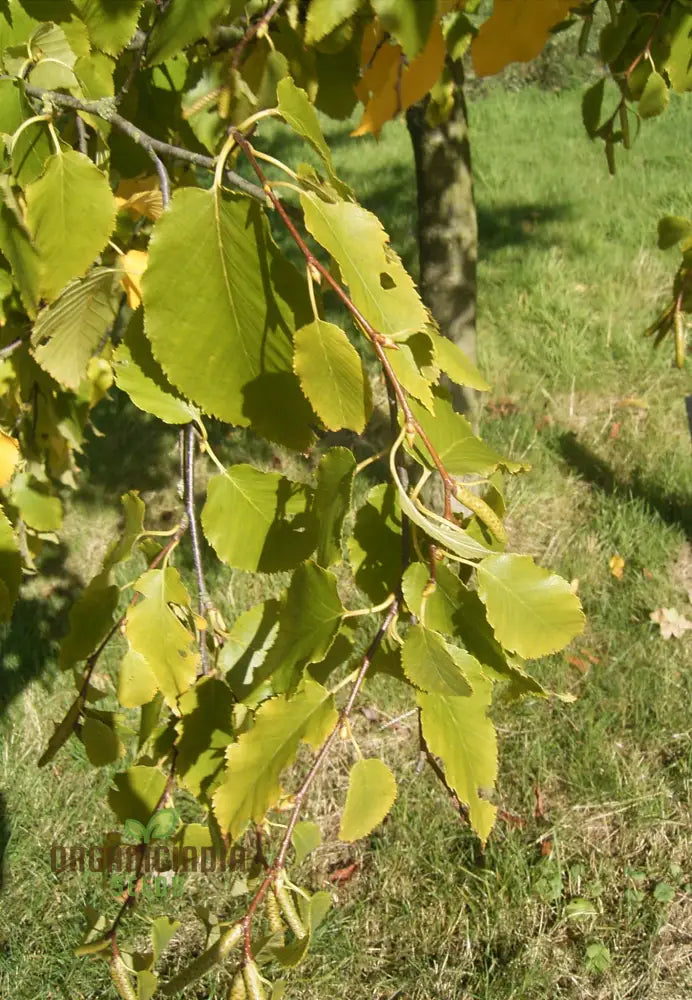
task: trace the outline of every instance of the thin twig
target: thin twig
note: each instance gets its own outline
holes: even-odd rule
[[[267,26],[283,4],[284,0],[274,0],[263,16],[251,25],[239,43],[234,50],[232,60],[232,68],[236,69],[239,67],[245,48],[261,29]]]
[[[87,136],[85,123],[79,114],[75,114],[75,126],[77,134],[78,146],[79,150],[82,154],[87,155]]]
[[[207,615],[210,603],[204,577],[200,539],[197,522],[195,503],[195,482],[194,463],[196,447],[196,433],[194,425],[190,422],[185,432],[185,456],[184,479],[185,504],[188,517],[194,565],[198,591],[198,603],[199,613],[203,618]],[[206,629],[202,629],[200,633],[199,643],[202,673],[207,674],[209,667],[206,640]]]
[[[120,104],[129,91],[140,69],[146,58],[148,48],[152,34],[163,14],[169,5],[169,2],[158,5],[147,31],[142,33],[141,43],[135,47],[133,61],[127,76],[116,98],[117,103]]]
[[[303,804],[306,796],[329,752],[333,743],[342,727],[352,712],[355,702],[373,658],[384,638],[399,609],[399,601],[395,600],[390,606],[363,658],[348,699],[341,711],[333,728],[322,745],[308,773],[294,797],[294,806],[282,839],[277,856],[253,898],[242,922],[244,935],[244,952],[246,960],[252,960],[251,937],[251,928],[254,915],[260,903],[284,866],[286,858],[291,842],[291,837],[302,810]]]
[[[198,166],[213,171],[217,165],[215,159],[162,141],[148,135],[116,111],[114,99],[104,99],[97,101],[84,101],[69,95],[24,84],[26,94],[42,101],[47,101],[57,107],[80,111],[94,115],[111,124],[139,145],[151,156],[152,152]],[[266,199],[263,190],[231,170],[226,170],[225,177],[230,186],[264,203]],[[0,80],[17,80],[14,76],[0,75]]]
[[[0,359],[4,359],[10,355],[19,347],[28,342],[22,338],[18,338],[9,344],[0,349]]]

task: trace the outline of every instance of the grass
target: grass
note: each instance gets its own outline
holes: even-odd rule
[[[588,632],[565,653],[535,665],[545,684],[577,696],[577,701],[495,706],[502,747],[498,793],[504,814],[483,856],[428,772],[418,773],[414,719],[380,727],[407,710],[401,694],[376,677],[368,686],[354,728],[364,754],[381,752],[400,776],[399,798],[389,820],[355,850],[335,841],[350,749],[340,745],[311,802],[309,815],[322,823],[326,839],[297,876],[304,885],[333,888],[336,906],[318,934],[308,962],[292,976],[289,995],[306,1000],[345,995],[356,1000],[527,1000],[538,998],[682,1000],[692,993],[692,899],[690,863],[690,642],[662,639],[648,614],[661,605],[685,610],[692,574],[689,534],[692,469],[683,403],[685,376],[672,369],[669,346],[654,353],[641,336],[668,286],[676,255],[655,250],[655,222],[662,213],[689,214],[690,109],[676,101],[661,120],[648,121],[634,150],[621,158],[616,179],[608,178],[601,151],[581,133],[577,93],[554,95],[528,89],[515,94],[495,91],[472,106],[477,199],[481,234],[479,360],[494,387],[483,411],[483,434],[498,447],[532,463],[532,473],[508,486],[511,543],[575,580],[588,615]],[[109,896],[96,875],[52,875],[48,855],[52,842],[96,842],[113,823],[103,798],[111,772],[89,769],[81,745],[72,740],[45,772],[34,764],[70,687],[55,671],[55,646],[74,587],[93,570],[117,515],[113,497],[139,483],[139,465],[146,460],[145,495],[162,521],[172,500],[166,486],[175,468],[175,439],[123,409],[95,417],[115,428],[118,461],[96,465],[71,508],[66,527],[73,554],[56,553],[3,642],[0,844],[5,843],[0,920],[0,996],[21,1000],[107,996],[105,966],[71,956],[83,930],[83,905],[99,908]],[[380,212],[400,253],[415,268],[415,195],[410,148],[404,126],[394,123],[379,144],[334,132],[337,165],[369,207]],[[220,569],[215,585],[229,617],[260,596],[242,575]],[[185,906],[231,907],[229,883],[190,879]],[[187,918],[181,955],[200,949],[203,923]],[[224,981],[211,979],[190,996],[221,999]],[[132,925],[139,931],[162,908],[152,903]],[[350,880],[329,882],[329,874],[356,861]],[[613,576],[608,562],[615,553],[625,559],[622,580]]]

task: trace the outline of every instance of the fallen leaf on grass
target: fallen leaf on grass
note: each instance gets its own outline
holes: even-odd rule
[[[674,608],[659,608],[649,614],[650,619],[659,625],[662,639],[668,639],[672,637],[681,638],[685,631],[692,629],[692,622]]]
[[[328,875],[328,880],[333,883],[344,884],[350,881],[358,867],[358,863],[355,861],[345,866],[334,870]]]
[[[574,656],[567,656],[567,663],[574,667],[583,674],[588,673],[590,667],[588,662],[580,657]]]
[[[534,807],[533,812],[534,818],[545,818],[545,804],[542,792],[539,786],[537,784],[534,788]]]
[[[614,422],[611,426],[609,436],[612,439],[616,439],[619,435],[621,428],[621,422]]]
[[[612,575],[619,580],[622,580],[625,566],[625,560],[618,554],[614,554],[609,561],[609,565]]]

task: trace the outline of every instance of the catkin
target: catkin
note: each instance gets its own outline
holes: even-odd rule
[[[210,970],[214,965],[225,957],[240,940],[242,933],[242,926],[238,922],[226,930],[216,942],[173,978],[173,979],[161,986],[161,992],[165,995],[173,995],[180,991]]]
[[[280,934],[283,938],[284,930],[284,926],[276,896],[271,890],[265,895],[265,907],[267,919],[271,932],[275,934]]]
[[[456,498],[473,512],[489,529],[502,544],[507,541],[506,531],[499,517],[485,501],[462,484],[458,483],[456,487]]]
[[[283,882],[278,879],[274,883],[273,888],[279,907],[286,922],[297,938],[301,939],[306,936],[306,931],[296,909],[290,894]]]
[[[137,1000],[135,992],[131,984],[126,968],[122,959],[119,955],[115,955],[110,962],[110,972],[112,980],[122,1000]]]
[[[247,995],[244,977],[242,972],[238,972],[234,978],[228,1000],[246,1000]]]
[[[257,967],[254,962],[250,961],[245,964],[243,970],[244,982],[249,1000],[266,1000],[266,996]]]

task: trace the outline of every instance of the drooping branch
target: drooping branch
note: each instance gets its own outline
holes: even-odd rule
[[[237,145],[242,149],[261,183],[264,192],[271,202],[298,248],[303,255],[309,268],[315,269],[336,294],[371,342],[403,414],[407,433],[418,435],[442,479],[444,490],[444,517],[453,522],[451,502],[456,490],[456,484],[420,423],[415,419],[406,394],[387,356],[387,349],[396,349],[396,344],[374,328],[353,302],[350,297],[330,272],[312,252],[290,218],[283,204],[274,192],[247,139],[239,130],[233,128],[231,132]]]
[[[189,523],[190,536],[198,593],[198,603],[199,613],[203,618],[208,612],[210,603],[204,577],[201,546],[196,514],[195,499],[195,480],[194,463],[196,447],[196,432],[194,426],[191,422],[185,430],[184,443],[184,487],[186,511]],[[206,638],[206,630],[201,631],[199,644],[202,668],[202,673],[207,674],[209,665]]]
[[[114,126],[143,148],[150,157],[155,154],[185,162],[213,171],[216,166],[215,158],[158,140],[149,135],[118,113],[113,99],[103,99],[96,101],[86,101],[55,91],[42,89],[25,83],[24,88],[27,95],[61,108],[84,112],[98,117]],[[228,169],[225,173],[225,178],[230,185],[253,198],[265,202],[265,195],[261,188],[245,179],[234,171]],[[9,80],[16,81],[16,77],[0,75],[0,80]]]
[[[286,857],[291,844],[291,837],[302,810],[306,796],[319,772],[340,730],[351,714],[361,688],[374,657],[399,610],[399,599],[395,599],[390,605],[362,660],[348,698],[337,719],[335,725],[325,740],[315,758],[311,767],[294,797],[294,805],[276,857],[252,900],[242,921],[244,936],[244,952],[246,961],[252,961],[251,936],[251,926],[257,908],[285,865]]]

